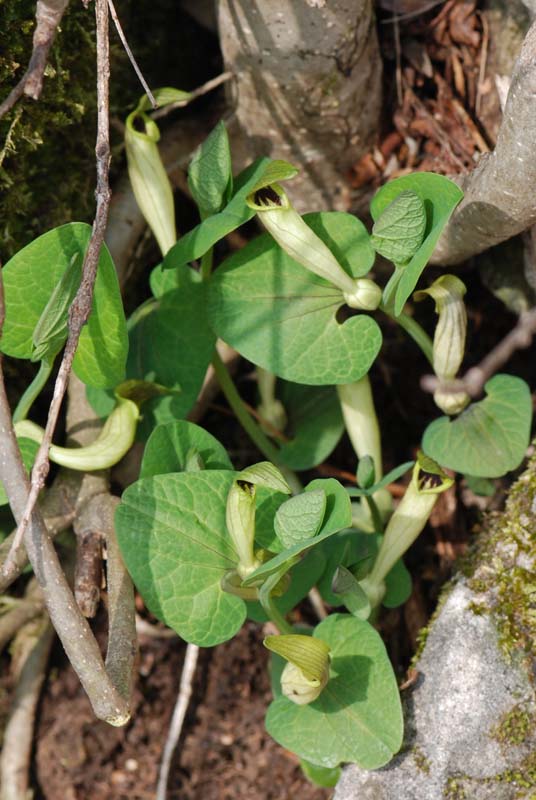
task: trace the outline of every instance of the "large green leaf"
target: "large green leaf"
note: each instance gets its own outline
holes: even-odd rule
[[[185,417],[196,400],[213,353],[215,338],[207,323],[205,286],[197,273],[183,266],[180,277],[180,286],[176,290],[167,292],[147,306],[137,317],[129,332],[130,348],[127,366],[127,377],[154,381],[176,392],[153,400],[144,405],[141,435],[146,437],[156,423],[164,423]]]
[[[254,583],[260,578],[266,578],[278,571],[286,564],[290,568],[301,554],[311,547],[315,546],[338,531],[349,526],[351,522],[351,505],[346,491],[336,479],[318,479],[313,481],[306,487],[305,492],[321,490],[326,494],[326,508],[320,529],[316,535],[281,551],[273,558],[260,566],[243,581],[247,585]],[[274,533],[274,548],[264,537],[260,540],[263,546],[271,550],[278,550],[277,539]],[[255,538],[259,538],[259,530]]]
[[[519,378],[507,375],[496,375],[485,384],[486,398],[469,406],[455,420],[445,416],[431,423],[424,434],[423,445],[424,452],[445,467],[477,477],[490,478],[499,477],[520,465],[529,443],[532,414],[531,394],[528,385]]]
[[[227,494],[237,473],[229,471],[206,470],[160,475],[139,480],[125,491],[115,517],[118,538],[125,563],[149,610],[187,641],[203,646],[212,646],[231,638],[240,628],[246,616],[246,607],[243,600],[222,590],[220,584],[223,574],[236,567],[237,557],[226,529],[225,516]]]
[[[311,385],[325,385],[357,381],[366,374],[378,354],[381,344],[381,331],[371,316],[356,314],[340,324],[336,313],[344,303],[343,293],[293,260],[267,234],[257,238],[224,262],[211,279],[209,291],[209,317],[215,332],[251,361],[288,380]],[[370,243],[359,220],[349,215],[333,211],[306,215],[304,219],[314,231],[336,254],[347,271],[355,275],[367,274],[372,262]]]
[[[463,197],[463,192],[455,183],[443,176],[432,173],[420,172],[398,178],[384,185],[375,195],[370,206],[372,218],[376,222],[382,213],[403,191],[410,190],[420,197],[424,203],[427,219],[423,242],[407,264],[402,269],[401,276],[396,288],[394,311],[397,316],[401,313],[406,302],[412,293],[437,244],[440,235],[449,218],[457,205]]]
[[[365,769],[376,769],[388,763],[402,745],[403,723],[400,699],[395,676],[380,635],[367,622],[351,616],[337,614],[330,616],[316,627],[313,635],[326,642],[331,648],[330,679],[318,699],[308,705],[298,706],[282,695],[276,698],[269,707],[266,718],[266,729],[276,741],[302,758],[325,767],[335,767],[342,762],[355,763]]]
[[[232,465],[226,450],[215,437],[199,426],[185,420],[180,420],[157,426],[149,438],[145,448],[140,473],[140,479],[160,474],[185,471],[189,457],[194,450],[201,458],[205,469],[232,470]]]
[[[85,223],[73,222],[51,230],[34,240],[9,260],[2,270],[5,291],[6,317],[0,344],[0,349],[10,357],[29,359],[32,355],[32,335],[36,325],[55,288],[74,257],[83,259],[91,234],[91,227]],[[93,298],[92,311],[87,324],[83,327],[73,364],[74,371],[84,383],[97,387],[112,387],[123,381],[128,347],[125,318],[115,268],[108,250],[104,244],[101,251]]]
[[[278,385],[277,393],[285,409],[287,416],[287,425],[284,433],[288,440],[280,446],[279,459],[293,470],[304,470],[313,468],[324,461],[331,453],[341,437],[344,430],[344,423],[337,394],[333,386],[322,386],[314,387],[282,381]]]
[[[183,236],[179,240],[166,254],[163,264],[163,269],[169,269],[186,264],[202,256],[221,239],[254,216],[255,212],[246,205],[246,198],[261,179],[272,162],[267,158],[260,158],[236,178],[236,190],[230,202],[222,211],[207,218],[196,227]],[[293,175],[297,171],[293,167]]]

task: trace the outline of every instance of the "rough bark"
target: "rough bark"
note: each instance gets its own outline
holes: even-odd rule
[[[535,690],[536,646],[533,579],[536,562],[536,543],[532,532],[536,513],[536,463],[534,459],[511,491],[505,512],[489,517],[472,554],[452,587],[447,587],[442,605],[430,627],[423,652],[417,664],[419,676],[415,686],[404,693],[406,735],[402,751],[389,765],[380,770],[367,772],[354,766],[346,769],[335,794],[335,800],[479,800],[511,800],[533,797],[536,789],[536,694]]]
[[[519,57],[515,65],[503,119],[494,151],[484,156],[471,174],[462,178],[460,182],[465,194],[464,199],[452,217],[440,240],[432,261],[444,265],[456,264],[527,229],[536,223],[536,130],[534,123],[536,116],[536,24],[534,22],[527,35]]]
[[[301,168],[301,175],[293,181],[289,192],[296,207],[301,211],[325,208],[346,208],[348,198],[343,176],[345,169],[358,160],[369,147],[377,131],[381,98],[381,66],[371,0],[334,0],[329,3],[313,4],[304,0],[220,0],[219,9],[220,40],[226,68],[234,70],[236,78],[230,90],[232,103],[235,107],[237,128],[233,133],[233,150],[243,165],[254,157],[266,155],[291,161]]]

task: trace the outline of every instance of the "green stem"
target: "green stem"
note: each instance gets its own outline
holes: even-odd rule
[[[300,493],[303,488],[296,474],[280,461],[278,450],[267,437],[251,416],[245,406],[224,363],[216,350],[212,360],[213,366],[221,388],[230,406],[238,420],[248,435],[264,456],[278,467],[288,483],[294,494]]]
[[[277,627],[281,634],[293,634],[294,630],[277,608],[271,595],[271,593],[283,574],[287,567],[269,576],[262,586],[259,590],[259,600],[265,612],[270,619]]]
[[[399,316],[395,316],[393,312],[382,306],[382,310],[403,328],[416,343],[418,345],[433,369],[433,343],[431,339],[418,322],[412,317],[402,312]]]
[[[369,507],[371,514],[372,521],[374,526],[375,533],[383,533],[384,527],[381,514],[379,510],[378,506],[372,496],[366,495],[366,501]]]
[[[15,423],[27,418],[29,411],[35,400],[44,387],[52,371],[54,361],[41,360],[39,369],[34,378],[21,397],[13,414],[13,422]]]
[[[210,276],[212,271],[213,263],[213,248],[211,248],[201,257],[201,272],[202,280],[207,280]]]

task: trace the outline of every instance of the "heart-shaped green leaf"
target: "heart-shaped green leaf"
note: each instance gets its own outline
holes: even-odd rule
[[[432,422],[426,430],[423,439],[423,450],[442,466],[477,477],[490,478],[499,477],[520,465],[529,443],[532,414],[532,405],[529,387],[519,378],[507,375],[496,375],[484,386],[487,397],[483,400],[472,404],[454,420],[446,416]]]
[[[344,303],[342,292],[324,280],[311,273],[284,253],[267,234],[257,238],[227,260],[212,277],[209,290],[209,316],[215,332],[251,361],[288,380],[311,385],[324,385],[357,381],[367,373],[381,347],[381,334],[378,326],[372,318],[364,314],[354,315],[342,323],[337,322],[336,313]],[[336,212],[323,212],[304,216],[307,224],[335,253],[343,267],[354,276],[367,274],[373,259],[372,248],[360,222],[352,216]]]
[[[277,394],[284,406],[287,417],[287,424],[284,434],[289,440],[280,445],[279,459],[291,469],[300,471],[310,469],[324,461],[331,453],[341,437],[344,430],[344,423],[336,390],[331,386],[318,386],[312,387],[280,380],[277,390]]]
[[[27,359],[32,358],[32,334],[52,294],[74,257],[82,261],[91,235],[91,226],[84,223],[73,222],[51,230],[34,240],[9,260],[2,270],[5,294],[6,314],[0,348],[6,355]],[[83,382],[94,387],[113,387],[124,379],[128,344],[125,318],[115,268],[107,247],[103,245],[101,250],[91,313],[87,324],[83,327],[73,364],[74,371]]]
[[[432,173],[420,172],[398,178],[384,185],[373,198],[370,209],[373,220],[377,221],[384,210],[404,191],[409,190],[419,196],[424,204],[426,215],[426,226],[422,243],[411,259],[402,269],[396,288],[394,311],[397,316],[402,312],[404,305],[412,293],[437,244],[440,235],[449,218],[463,196],[461,189],[453,182],[443,176]]]
[[[215,437],[199,426],[185,420],[177,421],[157,426],[149,438],[145,448],[140,473],[140,479],[160,474],[185,471],[188,462],[189,454],[193,451],[197,452],[201,458],[205,469],[232,470],[233,468],[226,450]]]
[[[184,265],[202,256],[222,238],[252,218],[255,212],[247,206],[245,200],[262,177],[270,163],[270,159],[262,158],[255,162],[235,179],[235,193],[228,205],[220,212],[203,220],[200,224],[180,238],[176,244],[167,252],[163,264],[164,270]]]
[[[335,767],[342,762],[355,763],[365,769],[376,769],[387,763],[400,748],[403,734],[403,721],[399,694],[395,676],[381,638],[370,624],[353,616],[336,614],[330,616],[316,627],[313,635],[327,643],[331,649],[330,679],[318,698],[312,704],[299,706],[281,695],[271,703],[266,716],[266,727],[271,736],[280,744],[303,758],[325,767]]]
[[[349,526],[351,522],[351,505],[346,491],[336,479],[319,479],[313,481],[306,487],[305,492],[318,490],[322,490],[326,497],[326,508],[320,529],[317,535],[281,551],[275,557],[263,564],[244,580],[244,585],[250,585],[257,582],[260,577],[264,579],[277,572],[286,564],[290,567],[294,564],[296,557],[309,548],[316,545],[338,531]],[[263,546],[270,550],[274,549],[263,542]]]
[[[286,549],[292,546],[315,536],[321,527],[326,508],[326,496],[323,490],[319,489],[312,491],[308,491],[289,499],[279,507],[274,520],[275,533]]]
[[[145,439],[156,424],[169,422],[184,417],[195,403],[213,353],[215,338],[207,323],[205,286],[201,281],[199,275],[189,268],[183,267],[179,288],[165,293],[157,300],[151,302],[139,312],[129,330],[130,348],[127,366],[127,377],[154,381],[176,392],[145,403],[139,435]]]
[[[237,557],[226,529],[225,514],[227,495],[237,472],[206,470],[198,472],[172,473],[139,480],[125,491],[115,517],[118,538],[125,563],[148,608],[187,641],[203,646],[212,646],[231,638],[240,628],[246,616],[246,607],[243,600],[222,590],[219,583],[226,572],[236,567]]]
[[[371,238],[371,242],[376,251],[396,264],[404,264],[408,262],[421,246],[424,236],[426,225],[426,213],[423,201],[416,193],[410,190],[404,190],[385,208],[374,225]]]
[[[232,182],[232,172],[231,157],[227,132],[224,122],[220,121],[196,151],[190,164],[189,169],[188,185],[203,219],[220,211]]]

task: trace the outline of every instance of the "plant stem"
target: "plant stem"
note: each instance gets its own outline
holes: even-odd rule
[[[378,533],[382,533],[384,529],[384,525],[382,521],[382,517],[377,504],[372,496],[366,495],[365,498],[370,510],[375,532]]]
[[[300,493],[303,488],[296,474],[280,461],[279,452],[250,415],[243,402],[225,365],[216,350],[212,360],[214,369],[222,390],[230,406],[238,420],[248,435],[263,455],[277,466],[287,481],[294,494]]]
[[[433,369],[433,344],[431,339],[418,322],[412,317],[402,312],[398,317],[386,308],[382,306],[382,310],[402,327],[420,348]]]
[[[281,634],[291,634],[295,632],[292,627],[278,609],[275,604],[271,594],[273,589],[277,584],[286,570],[286,567],[284,569],[269,576],[263,585],[259,590],[259,600],[266,614],[279,630]]]
[[[201,257],[201,275],[203,280],[206,281],[210,276],[212,271],[213,263],[213,248],[211,248]]]
[[[51,373],[54,361],[41,360],[39,369],[29,386],[26,389],[21,397],[13,414],[13,422],[16,423],[27,418],[29,411],[35,400],[44,387]]]

